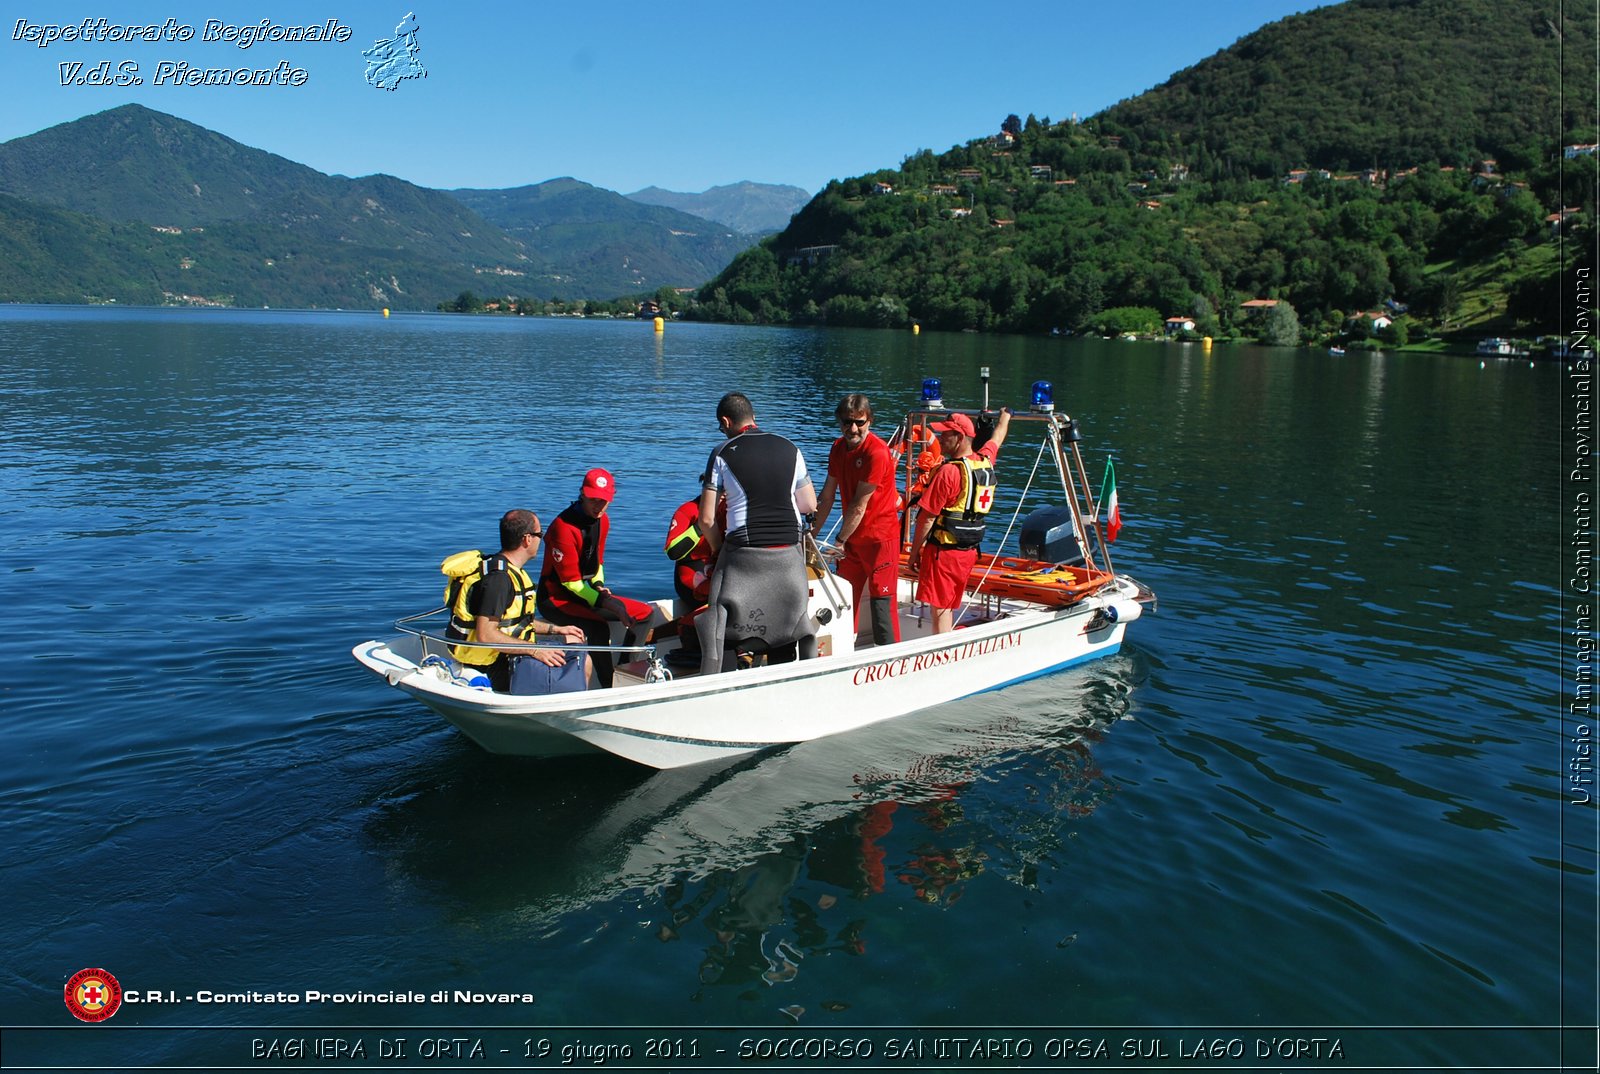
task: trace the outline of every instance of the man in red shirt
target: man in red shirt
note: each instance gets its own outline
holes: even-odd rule
[[[977,557],[986,517],[993,503],[995,487],[994,464],[1007,433],[1011,412],[1002,410],[989,440],[975,452],[972,443],[977,431],[970,417],[956,413],[946,422],[932,424],[945,460],[936,470],[922,498],[909,556],[909,567],[919,577],[916,598],[929,604],[934,634],[949,632],[954,628],[954,613],[963,598],[967,581]]]
[[[611,622],[621,622],[628,626],[622,645],[634,645],[633,627],[649,619],[653,611],[650,605],[613,594],[604,583],[604,551],[610,522],[606,511],[614,495],[614,481],[610,472],[597,468],[586,472],[579,498],[561,512],[545,531],[545,552],[537,597],[537,609],[546,620],[559,625],[575,625],[583,628],[589,646],[605,647],[611,644]],[[604,688],[613,683],[613,658],[609,650],[597,649],[591,653],[597,682]]]
[[[838,491],[843,513],[836,544],[844,549],[837,571],[851,585],[858,628],[862,605],[870,604],[873,643],[887,644],[901,640],[896,606],[900,533],[894,459],[885,442],[870,431],[873,413],[869,399],[860,393],[843,397],[835,411],[841,434],[830,450],[827,473],[811,532],[820,537]]]

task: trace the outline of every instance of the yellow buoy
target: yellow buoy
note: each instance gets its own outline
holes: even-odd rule
[[[382,309],[382,315],[386,318],[390,316],[390,309],[386,307]]]
[[[914,335],[920,334],[920,324],[912,324],[912,331]]]
[[[1203,348],[1207,350],[1211,349],[1213,344],[1213,339],[1209,336],[1204,336],[1202,340]]]
[[[664,332],[664,318],[659,316],[658,316],[653,319],[653,326],[654,332],[659,333]]]

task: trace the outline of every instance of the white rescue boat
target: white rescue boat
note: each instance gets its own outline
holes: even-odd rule
[[[1040,382],[1031,413],[1013,415],[1012,444],[1022,422],[1037,425],[1042,435],[1034,476],[1048,457],[1066,499],[1065,506],[1035,510],[1022,530],[1023,558],[980,555],[953,632],[934,635],[926,608],[914,601],[915,580],[902,568],[898,591],[901,642],[858,647],[849,587],[830,572],[821,556],[811,556],[809,608],[817,642],[815,658],[707,674],[671,667],[675,636],[619,653],[614,687],[542,696],[509,695],[470,685],[450,665],[443,609],[398,621],[399,637],[360,643],[352,653],[362,665],[435,711],[491,753],[546,757],[605,751],[657,769],[679,768],[841,733],[1062,669],[1119,650],[1128,627],[1155,598],[1148,588],[1112,570],[1097,517],[1102,505],[1089,500],[1076,422],[1049,406],[1049,386]],[[904,443],[909,431],[956,413],[968,413],[981,426],[989,410],[944,410],[932,384],[924,387],[925,408],[910,413],[890,444]],[[915,450],[907,450],[901,468],[907,489],[914,476]],[[657,601],[660,622],[674,617],[670,601]],[[1007,475],[1017,472],[1015,449],[1007,451]]]

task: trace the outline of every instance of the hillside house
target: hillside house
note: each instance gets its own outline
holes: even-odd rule
[[[1347,324],[1354,326],[1363,326],[1370,332],[1376,332],[1387,328],[1393,323],[1393,319],[1386,313],[1382,311],[1364,311],[1353,314],[1347,320]]]
[[[1032,178],[1037,180],[1041,179],[1046,180],[1050,179],[1052,174],[1052,167],[1044,165],[1031,165],[1029,170]]]
[[[1193,332],[1196,327],[1196,321],[1191,317],[1179,316],[1165,318],[1165,331],[1169,336],[1182,332]]]
[[[1313,171],[1309,169],[1292,169],[1285,177],[1283,181],[1284,185],[1294,185],[1302,183],[1313,174],[1325,180],[1332,180],[1332,174],[1324,169],[1317,169]]]
[[[1576,144],[1563,147],[1563,154],[1565,159],[1575,159],[1580,156],[1593,156],[1600,151],[1600,144]]]
[[[894,187],[890,184],[882,181],[874,183],[872,190],[873,195],[889,195],[894,193]]]
[[[929,193],[932,195],[955,196],[958,192],[957,186],[949,184],[932,184],[929,189]]]
[[[1553,233],[1559,234],[1568,220],[1578,214],[1580,210],[1576,207],[1565,207],[1556,212],[1544,217],[1545,222],[1550,226]]]

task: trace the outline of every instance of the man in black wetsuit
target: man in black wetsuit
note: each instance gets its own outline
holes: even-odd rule
[[[718,425],[726,440],[711,452],[702,481],[698,526],[718,557],[707,607],[699,618],[703,674],[721,671],[725,647],[732,645],[752,656],[800,642],[802,655],[809,656],[812,631],[807,624],[807,580],[800,516],[816,511],[817,498],[800,450],[787,438],[758,429],[750,399],[734,391],[722,397],[717,408]],[[725,498],[725,528],[717,525],[717,497]]]

